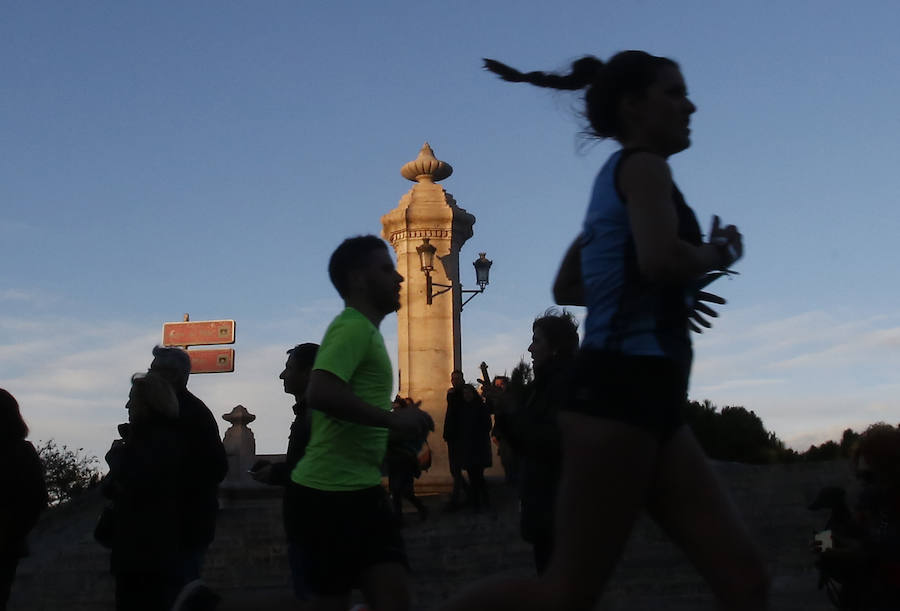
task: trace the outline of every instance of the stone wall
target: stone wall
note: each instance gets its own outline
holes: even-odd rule
[[[773,609],[816,611],[830,608],[821,592],[815,591],[816,576],[808,549],[810,536],[826,518],[808,511],[805,507],[822,486],[833,484],[851,487],[849,470],[844,463],[815,464],[763,466],[716,464],[764,551],[773,577]],[[517,503],[511,490],[496,479],[490,481],[494,510],[485,514],[441,513],[445,495],[425,496],[433,516],[423,524],[409,513],[405,532],[411,564],[415,609],[426,609],[479,576],[496,573],[531,574],[531,550],[518,536]],[[10,611],[60,610],[95,611],[113,608],[112,580],[108,574],[108,552],[92,541],[92,528],[104,502],[94,491],[67,506],[54,509],[44,516],[32,537],[33,555],[22,562],[10,605]],[[251,498],[224,499],[217,535],[205,566],[205,579],[224,596],[224,609],[277,609],[290,597],[281,519],[281,502],[276,490],[258,491]],[[641,520],[598,610],[713,608],[705,586],[678,549],[668,542],[651,522]]]

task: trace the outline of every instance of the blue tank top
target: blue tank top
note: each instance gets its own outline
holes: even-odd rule
[[[620,150],[612,155],[601,169],[595,181],[583,228],[581,243],[582,274],[587,310],[583,347],[629,355],[658,356],[672,359],[689,366],[692,354],[688,322],[696,291],[691,287],[653,283],[640,274],[626,204],[618,188],[618,172],[622,161],[635,150]],[[702,235],[694,213],[686,204],[680,191],[673,185],[673,201],[677,212],[679,238],[695,245],[702,244]]]

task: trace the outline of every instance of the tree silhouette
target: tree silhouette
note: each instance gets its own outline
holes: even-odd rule
[[[509,379],[509,387],[516,389],[522,389],[533,381],[533,372],[532,367],[523,357],[513,369]]]
[[[37,450],[44,469],[46,483],[51,505],[65,503],[81,492],[98,484],[100,479],[99,461],[97,457],[82,454],[83,448],[72,451],[65,445],[59,445],[53,440],[41,443]]]
[[[840,449],[842,456],[849,457],[854,446],[860,438],[860,434],[853,431],[853,430],[849,428],[844,430],[840,442]]]
[[[811,445],[809,449],[803,453],[804,460],[812,462],[836,460],[842,457],[841,445],[832,440],[830,440],[818,446]]]
[[[785,449],[783,442],[773,433],[766,430],[761,420],[754,412],[738,406],[725,406],[720,410],[708,400],[701,402],[689,401],[685,410],[685,416],[701,446],[710,458],[717,460],[752,463],[769,463],[792,459],[791,451]]]
[[[805,452],[799,453],[786,447],[774,432],[767,431],[759,417],[753,412],[737,406],[726,406],[720,409],[708,400],[687,402],[684,413],[686,421],[691,427],[699,443],[710,458],[718,460],[753,463],[781,463],[829,461],[849,458],[861,435],[850,428],[844,430],[839,441],[830,440],[818,445],[811,445]]]

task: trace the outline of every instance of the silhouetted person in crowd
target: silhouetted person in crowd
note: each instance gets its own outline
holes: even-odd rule
[[[157,373],[134,375],[127,405],[129,423],[118,426],[121,438],[114,441],[106,455],[109,471],[102,483],[103,494],[112,501],[114,515],[112,537],[111,569],[116,581],[116,611],[168,611],[185,583],[180,566],[183,545],[179,525],[180,494],[179,473],[184,449],[180,445],[178,400],[170,383]]]
[[[638,516],[645,509],[679,545],[708,582],[721,607],[733,611],[767,609],[769,578],[759,551],[682,416],[692,359],[690,323],[698,290],[706,273],[728,268],[743,255],[742,236],[735,225],[721,226],[716,216],[706,243],[695,216],[674,183],[667,158],[690,147],[690,117],[696,111],[677,63],[639,51],[623,51],[604,62],[590,55],[574,62],[569,73],[522,72],[494,60],[485,60],[485,67],[506,80],[565,90],[584,90],[584,114],[595,137],[615,139],[622,147],[610,156],[598,173],[580,234],[564,256],[553,289],[557,304],[587,306],[583,343],[576,361],[574,387],[558,418],[562,439],[562,475],[555,505],[553,551],[547,569],[536,578],[482,581],[444,606],[444,610],[585,610],[594,607],[628,540]]]
[[[819,562],[821,571],[841,583],[840,601],[849,608],[875,611],[900,610],[900,429],[884,423],[879,423],[869,427],[860,437],[851,455],[853,470],[862,487],[854,509],[852,534],[832,531],[832,547],[818,550],[821,555]]]
[[[847,503],[845,488],[834,486],[827,486],[820,491],[812,503],[807,508],[813,511],[829,510],[829,516],[822,530],[817,533],[812,543],[813,550],[818,556],[816,563],[819,573],[818,589],[825,589],[829,599],[840,609],[856,609],[865,589],[866,575],[856,563],[847,563],[842,555],[820,554],[824,551],[830,549],[835,541],[841,542],[858,538],[860,534],[856,520]]]
[[[228,469],[227,459],[221,437],[214,416],[204,403],[186,388],[191,368],[190,358],[185,350],[155,346],[149,372],[161,375],[172,385],[178,400],[178,442],[181,449],[177,475],[179,506],[180,557],[178,562],[180,574],[185,587],[180,597],[190,604],[194,598],[207,599],[210,593],[200,580],[205,554],[215,535],[216,518],[218,510],[218,485],[226,476]]]
[[[402,504],[404,499],[409,501],[416,509],[421,520],[427,519],[428,511],[424,504],[415,494],[414,483],[421,473],[421,468],[419,462],[419,453],[426,442],[427,434],[414,438],[392,432],[389,437],[386,458],[389,486],[393,508],[402,525]],[[393,403],[393,410],[402,410],[412,407],[417,408],[419,404],[410,399],[397,396]]]
[[[284,461],[276,463],[264,460],[259,461],[254,465],[251,475],[255,480],[271,485],[288,486],[290,479],[290,474],[304,454],[311,435],[312,414],[304,398],[312,368],[319,346],[314,343],[304,343],[287,350],[288,357],[279,378],[283,381],[284,392],[294,396],[293,412],[295,417],[291,425],[286,456]],[[308,600],[309,594],[302,572],[301,549],[288,538],[288,556],[291,569],[294,592],[298,600]],[[287,515],[287,507],[283,510],[286,533],[288,528]]]
[[[28,428],[22,417],[16,399],[4,389],[0,389],[0,463],[3,467],[0,477],[0,547],[0,611],[5,611],[20,558],[27,555],[26,537],[35,525],[41,512],[47,506],[48,498],[41,461],[33,445],[27,440]]]
[[[520,397],[501,395],[495,417],[495,428],[512,447],[519,459],[520,467],[521,529],[523,538],[532,544],[537,572],[543,573],[549,560],[553,545],[553,508],[559,483],[562,456],[560,434],[557,417],[570,395],[574,359],[578,348],[577,322],[569,312],[552,309],[534,321],[532,341],[528,349],[532,358],[534,378]],[[502,398],[508,398],[505,406]]]
[[[312,433],[306,452],[293,471],[286,495],[286,508],[290,539],[302,549],[302,573],[312,594],[311,607],[316,610],[347,610],[352,589],[359,586],[369,606],[378,611],[401,611],[409,608],[406,553],[399,525],[380,480],[390,429],[417,439],[433,426],[429,415],[415,407],[391,412],[392,366],[378,328],[384,317],[398,309],[402,276],[397,272],[385,242],[372,235],[347,239],[334,251],[329,262],[329,275],[346,307],[329,325],[316,356],[307,392],[308,405],[312,410]]]
[[[845,488],[834,486],[827,486],[820,491],[808,508],[814,511],[829,509],[829,516],[823,528],[831,531],[838,537],[857,536],[857,531],[854,518],[847,501]]]
[[[447,445],[448,455],[448,464],[453,483],[451,495],[447,508],[451,510],[457,510],[469,497],[469,485],[463,475],[460,460],[462,452],[461,432],[458,427],[458,421],[451,415],[456,413],[459,405],[463,399],[462,390],[465,385],[465,380],[463,372],[459,370],[453,370],[450,377],[451,386],[446,395],[447,405],[443,429],[443,438]]]
[[[488,505],[488,495],[484,475],[484,469],[492,465],[492,451],[490,433],[492,426],[491,416],[483,399],[471,384],[462,384],[458,392],[448,393],[448,406],[445,418],[444,436],[451,454],[451,472],[465,470],[468,477],[468,495],[467,502],[476,512]],[[451,502],[458,503],[458,499],[451,498]],[[454,475],[454,484],[457,477],[462,478]]]
[[[517,455],[502,431],[496,426],[496,422],[491,432],[491,436],[497,445],[497,453],[500,459],[504,472],[504,479],[507,484],[517,485],[519,480],[519,463]],[[482,395],[491,415],[496,413],[503,395],[507,391],[510,380],[509,376],[494,376],[489,387],[482,384]]]
[[[451,374],[450,378],[451,386],[451,390],[461,390],[465,384],[465,380],[464,373],[460,370],[454,370]]]
[[[287,351],[288,357],[284,368],[279,377],[282,381],[285,393],[293,395],[295,402],[292,409],[295,417],[291,425],[285,461],[277,463],[263,460],[255,463],[252,475],[253,479],[268,484],[286,486],[289,482],[291,472],[304,454],[311,434],[312,414],[305,399],[305,393],[319,345],[314,343],[303,343]]]

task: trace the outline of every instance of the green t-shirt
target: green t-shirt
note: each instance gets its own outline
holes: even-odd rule
[[[311,437],[305,453],[291,474],[292,481],[304,486],[327,491],[345,491],[362,489],[379,485],[381,481],[381,469],[387,445],[388,429],[348,422],[335,418],[315,409],[315,405],[310,405],[312,412]],[[355,395],[367,403],[387,411],[391,409],[392,367],[380,332],[366,317],[356,310],[348,307],[332,321],[325,333],[312,369],[328,371],[347,383]]]

